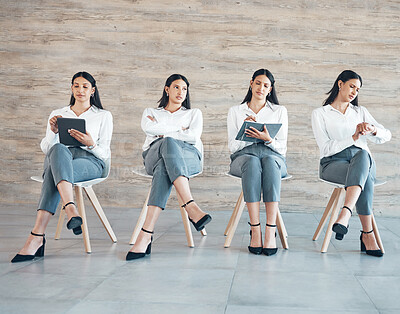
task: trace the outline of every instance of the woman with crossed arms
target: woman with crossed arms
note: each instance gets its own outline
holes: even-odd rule
[[[203,148],[201,138],[203,123],[202,112],[198,109],[191,109],[189,93],[189,82],[183,75],[173,74],[166,81],[158,108],[146,108],[142,116],[141,126],[146,135],[146,139],[143,148],[143,155],[146,172],[153,176],[151,189],[148,204],[148,209],[144,224],[132,249],[127,253],[126,260],[132,260],[142,258],[150,254],[155,224],[161,212],[165,207],[173,185],[184,203],[182,207],[187,211],[189,218],[197,231],[201,231],[207,223],[211,222],[211,216],[202,211],[192,197],[188,178],[202,171]]]
[[[312,114],[312,126],[315,137],[320,150],[320,178],[332,182],[343,184],[346,190],[344,205],[342,210],[332,228],[336,235],[336,239],[341,240],[348,231],[348,223],[355,206],[362,225],[360,239],[361,251],[369,255],[380,257],[384,254],[377,245],[372,226],[372,209],[374,186],[376,171],[375,163],[367,144],[367,140],[380,144],[390,140],[391,133],[375,120],[365,107],[359,106],[358,101],[358,94],[362,84],[362,77],[350,70],[345,70],[337,78],[322,107],[315,109]]]

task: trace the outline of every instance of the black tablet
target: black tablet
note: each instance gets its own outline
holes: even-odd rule
[[[79,131],[83,133],[86,133],[85,125],[85,121],[84,119],[76,118],[67,118],[59,117],[61,118],[57,118],[57,122],[59,134],[59,139],[62,144],[70,146],[85,146],[77,140],[70,135],[68,131],[70,129],[74,129]]]

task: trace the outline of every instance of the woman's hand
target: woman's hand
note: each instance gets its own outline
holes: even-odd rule
[[[356,130],[352,137],[354,141],[357,141],[361,135],[366,135],[371,134],[375,135],[377,130],[375,126],[371,124],[366,122],[362,122],[357,125]]]
[[[270,136],[268,131],[265,125],[264,124],[264,129],[263,131],[259,131],[255,128],[254,127],[250,127],[250,128],[245,130],[245,134],[250,137],[259,139],[265,142],[271,142],[272,140],[271,136]]]
[[[89,132],[83,133],[77,130],[73,129],[69,129],[68,131],[70,135],[81,143],[86,146],[94,146],[95,144]]]
[[[152,121],[152,122],[156,122],[156,119],[153,117],[149,115],[146,117]]]
[[[244,121],[251,121],[256,122],[256,118],[255,117],[251,115],[247,115],[247,116]]]
[[[53,116],[49,121],[51,131],[56,134],[58,133],[58,129],[57,118],[63,117],[60,115],[56,115],[58,116]]]

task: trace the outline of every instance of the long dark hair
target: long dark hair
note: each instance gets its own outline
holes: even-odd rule
[[[99,94],[98,89],[96,85],[96,82],[92,75],[87,72],[79,72],[74,75],[72,79],[71,84],[74,84],[74,80],[78,77],[82,77],[88,81],[90,82],[90,83],[95,89],[93,96],[90,97],[90,104],[100,109],[104,109],[101,103]],[[70,106],[74,105],[75,101],[73,94],[72,93],[70,100]]]
[[[182,102],[182,106],[188,109],[190,109],[191,108],[189,92],[189,83],[185,76],[184,76],[180,74],[172,74],[166,81],[163,89],[163,93],[161,98],[158,102],[159,104],[158,108],[165,108],[167,105],[169,101],[169,97],[166,92],[165,89],[166,85],[169,88],[172,83],[173,82],[180,79],[184,81],[186,83],[187,87],[187,92],[185,100]]]
[[[336,98],[339,92],[339,89],[338,82],[341,81],[344,83],[352,79],[358,79],[360,82],[360,88],[362,85],[362,79],[360,75],[359,75],[355,72],[351,70],[346,70],[342,72],[341,72],[334,83],[333,87],[331,89],[327,94],[329,95],[327,99],[324,101],[323,106],[328,105],[333,103],[333,102]],[[358,94],[351,102],[354,106],[358,106]]]
[[[275,81],[274,77],[270,71],[266,69],[260,69],[255,72],[254,73],[252,77],[252,81],[254,81],[256,77],[260,75],[264,75],[268,77],[268,78],[271,82],[271,89],[270,93],[266,96],[266,101],[279,105],[279,102],[276,93],[274,85]],[[250,86],[247,93],[247,94],[241,104],[250,102],[252,97],[252,91]]]

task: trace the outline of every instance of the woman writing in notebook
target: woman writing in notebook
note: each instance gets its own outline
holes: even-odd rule
[[[312,126],[315,137],[320,150],[320,178],[329,181],[345,185],[346,193],[343,208],[332,228],[336,235],[336,239],[341,240],[348,231],[349,223],[353,208],[356,207],[363,229],[360,236],[361,250],[367,254],[380,257],[384,254],[377,245],[372,226],[372,206],[376,167],[367,144],[367,140],[377,143],[383,143],[391,139],[391,133],[375,120],[366,108],[358,105],[358,94],[362,84],[362,78],[356,73],[350,70],[345,70],[338,76],[322,107],[315,109],[312,114]]]
[[[41,142],[41,149],[46,155],[44,163],[43,181],[35,224],[24,246],[17,255],[13,258],[12,262],[21,262],[44,256],[45,245],[45,232],[48,222],[56,210],[61,198],[63,206],[68,217],[67,228],[72,230],[74,234],[80,234],[82,221],[73,200],[73,183],[98,178],[102,176],[110,156],[110,145],[113,127],[112,116],[110,112],[103,109],[100,99],[95,79],[88,72],[78,72],[73,76],[71,89],[72,93],[69,106],[53,111],[50,115],[47,125],[46,135]],[[57,121],[58,117],[85,119],[87,133],[83,133],[73,129],[69,130],[70,135],[84,145],[80,147],[68,147],[60,143],[59,138]]]
[[[277,252],[276,239],[276,223],[281,186],[281,179],[287,175],[285,155],[287,149],[288,117],[286,108],[279,104],[275,89],[275,81],[271,72],[265,69],[260,69],[253,74],[247,94],[241,104],[230,108],[227,119],[228,135],[228,144],[231,154],[230,174],[241,177],[243,194],[248,209],[251,229],[250,233],[251,237],[249,248],[250,253],[257,254],[273,255]],[[267,123],[282,124],[274,139],[270,135],[266,127],[260,131],[255,128],[249,127],[245,132],[247,136],[259,140],[258,142],[240,141],[235,139],[244,121],[250,121],[260,123]],[[266,210],[267,217],[264,240],[262,238],[262,229],[260,223],[260,211],[261,191]]]
[[[142,258],[151,253],[152,236],[156,222],[161,212],[165,207],[173,185],[183,202],[182,206],[187,212],[190,220],[197,231],[201,231],[207,223],[211,222],[211,216],[202,211],[192,197],[188,178],[202,171],[203,147],[201,140],[203,121],[202,114],[199,109],[191,109],[189,93],[189,82],[183,75],[173,74],[166,81],[158,108],[146,108],[142,116],[141,126],[146,135],[146,139],[143,148],[144,165],[148,174],[153,176],[151,189],[148,204],[148,209],[144,224],[133,247],[126,256],[126,260],[130,260]]]

